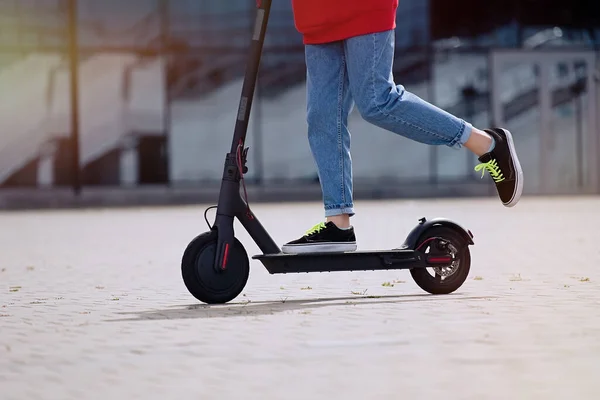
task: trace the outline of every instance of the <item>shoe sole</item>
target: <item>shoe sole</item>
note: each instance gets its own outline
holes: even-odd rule
[[[284,245],[281,252],[288,254],[322,253],[333,253],[355,251],[357,247],[356,243],[333,243],[324,243],[304,245]]]
[[[507,129],[500,128],[505,134],[508,142],[509,150],[512,160],[514,169],[517,172],[516,177],[516,189],[510,201],[503,204],[507,207],[512,207],[517,204],[521,197],[523,189],[523,173],[522,168],[515,149],[514,142],[512,135]]]

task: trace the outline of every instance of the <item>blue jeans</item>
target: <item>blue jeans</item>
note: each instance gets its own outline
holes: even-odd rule
[[[394,83],[392,73],[395,35],[391,31],[355,37],[342,41],[304,47],[307,69],[307,115],[309,144],[316,163],[322,191],[326,216],[345,214],[354,215],[352,165],[350,150],[350,134],[348,128],[348,117],[355,104],[362,117],[368,122],[402,136],[428,145],[445,145],[459,149],[468,139],[473,128],[470,124],[428,103]]]

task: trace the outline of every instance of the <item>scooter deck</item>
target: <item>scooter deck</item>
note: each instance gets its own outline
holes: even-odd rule
[[[341,252],[337,253],[312,253],[290,254],[281,253],[273,254],[264,254],[253,256],[253,259],[260,260],[270,274],[305,273],[316,272],[363,271],[406,269],[426,267],[422,254],[409,249],[399,249],[397,250],[367,251]]]

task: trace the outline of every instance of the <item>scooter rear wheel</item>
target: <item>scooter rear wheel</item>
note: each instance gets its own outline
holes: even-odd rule
[[[249,276],[249,260],[246,251],[241,243],[236,239],[234,244],[229,251],[227,267],[224,271],[218,270],[214,267],[215,252],[217,247],[217,233],[212,231],[200,235],[190,242],[182,257],[182,277],[187,288],[194,297],[202,302],[209,304],[224,304],[236,298],[243,291]]]
[[[417,249],[425,254],[425,256],[433,251],[439,251],[438,247],[442,246],[447,252],[451,253],[454,259],[450,265],[443,266],[435,265],[428,265],[427,268],[415,268],[410,270],[412,276],[416,284],[425,291],[431,294],[449,294],[459,289],[466,280],[470,271],[470,267],[471,259],[468,244],[459,232],[447,227],[435,226],[423,233],[419,239]]]

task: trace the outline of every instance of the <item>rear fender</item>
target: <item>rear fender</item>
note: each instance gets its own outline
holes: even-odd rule
[[[419,224],[409,233],[402,247],[402,248],[415,250],[418,245],[418,241],[424,232],[436,226],[442,226],[450,228],[460,234],[469,245],[474,245],[473,238],[474,237],[470,230],[466,229],[457,223],[445,218],[436,218],[428,220],[424,217],[419,220]]]

